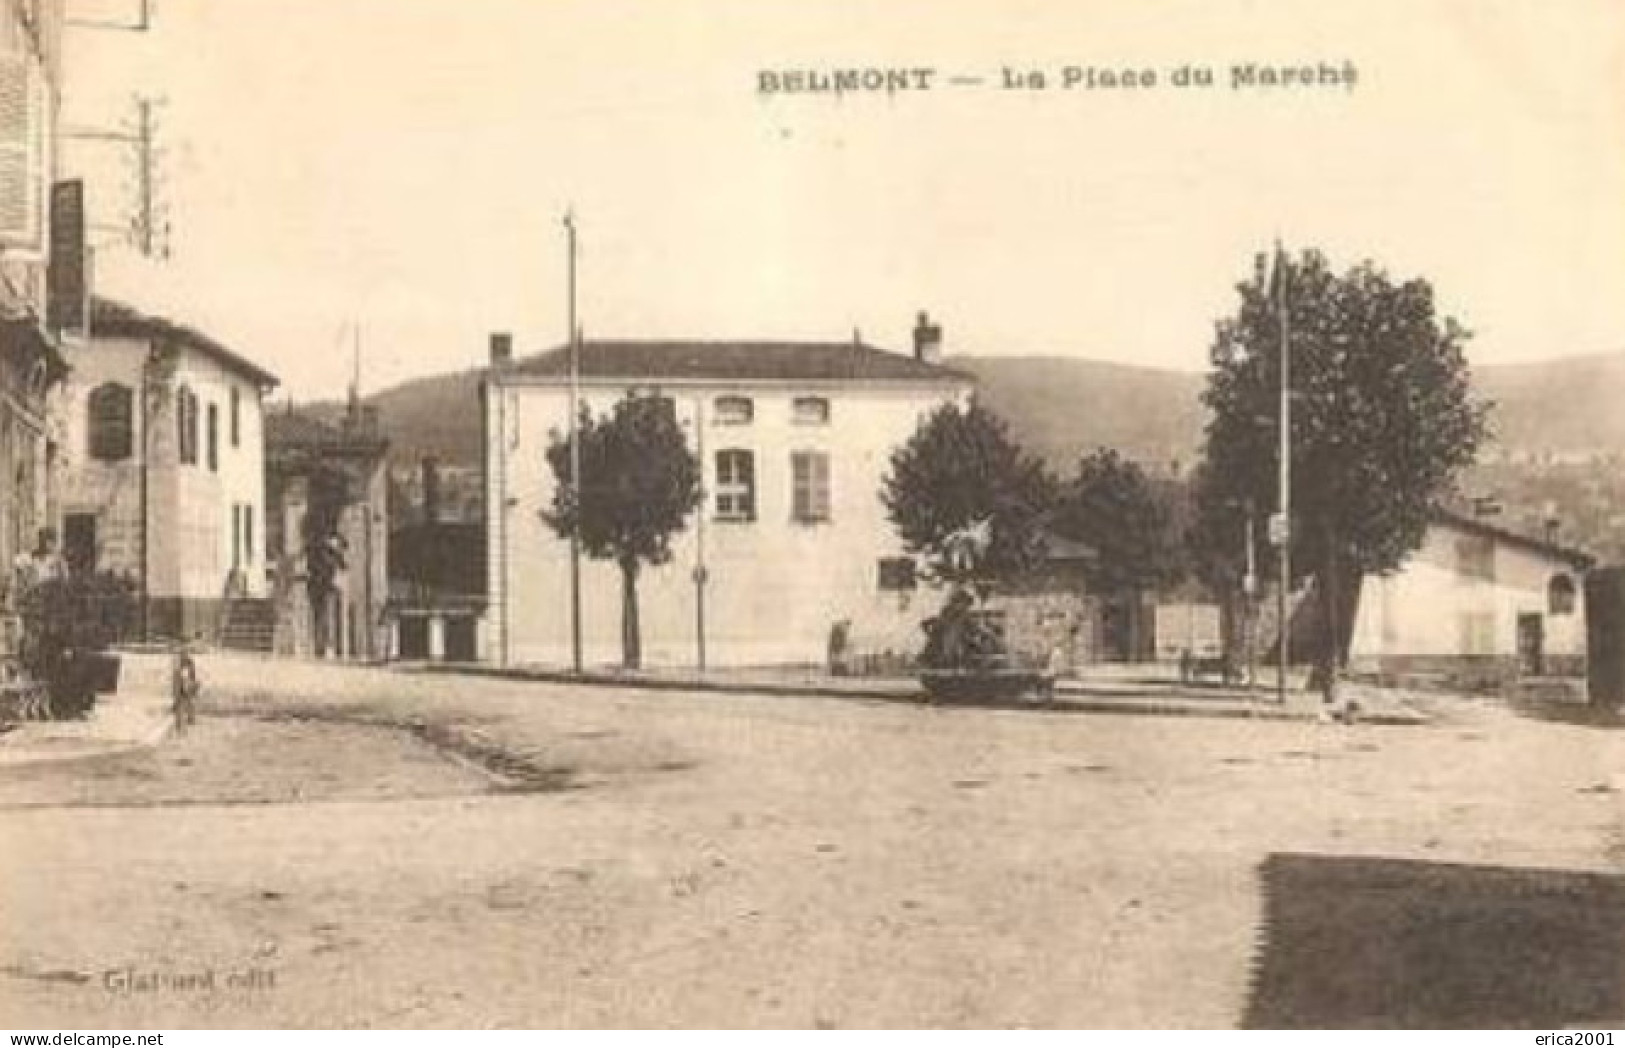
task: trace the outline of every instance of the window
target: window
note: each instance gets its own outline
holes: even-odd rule
[[[218,406],[212,402],[207,405],[207,464],[210,471],[218,471]]]
[[[908,557],[881,558],[878,563],[878,583],[880,591],[891,592],[911,591],[917,587],[915,561]]]
[[[827,425],[830,420],[830,404],[827,398],[820,397],[797,397],[792,403],[792,421],[799,425]]]
[[[197,464],[198,432],[197,399],[189,388],[183,385],[177,389],[176,398],[177,446],[179,463],[184,464]]]
[[[830,517],[830,498],[829,459],[827,454],[820,452],[793,452],[791,458],[793,483],[792,500],[792,519],[800,523],[812,523],[828,521]]]
[[[716,519],[724,521],[754,521],[756,513],[754,456],[750,450],[726,449],[716,454]]]
[[[739,425],[748,424],[753,420],[754,404],[750,398],[738,396],[726,396],[717,398],[714,404],[714,421],[720,425]]]
[[[230,391],[229,426],[231,448],[237,448],[240,444],[240,393],[237,387],[232,387]]]
[[[93,389],[88,398],[89,434],[89,453],[92,458],[111,462],[124,460],[131,457],[133,445],[133,393],[131,388],[118,383],[108,382]]]
[[[1463,534],[1457,537],[1455,547],[1458,572],[1465,578],[1494,582],[1495,578],[1495,558],[1494,540],[1488,536]]]
[[[1573,614],[1576,606],[1576,586],[1572,578],[1565,574],[1559,574],[1552,577],[1548,586],[1548,610],[1550,614],[1556,616]]]

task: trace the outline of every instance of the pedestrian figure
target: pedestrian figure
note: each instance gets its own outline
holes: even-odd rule
[[[196,722],[196,699],[201,687],[190,644],[182,643],[175,648],[171,661],[172,711],[177,732],[182,734]]]

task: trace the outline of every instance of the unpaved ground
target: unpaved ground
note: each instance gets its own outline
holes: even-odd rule
[[[291,665],[214,662],[199,729],[145,758],[0,776],[0,1026],[1215,1026],[1340,1022],[1583,1021],[1620,1006],[1625,978],[1606,961],[1621,912],[1612,876],[1625,862],[1619,835],[1625,751],[1619,733],[1468,706],[1430,728],[1377,728],[929,708],[830,700],[592,690]],[[1568,990],[1520,997],[1541,972],[1559,974]]]

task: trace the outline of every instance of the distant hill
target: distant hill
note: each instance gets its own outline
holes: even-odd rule
[[[1199,399],[1206,378],[1198,374],[1099,361],[1046,357],[957,357],[948,363],[976,375],[982,399],[1007,421],[1020,442],[1059,469],[1068,469],[1080,456],[1101,446],[1114,447],[1130,458],[1161,467],[1177,463],[1188,465],[1200,453],[1205,415]]]
[[[1561,521],[1560,537],[1611,561],[1625,561],[1625,352],[1476,369],[1474,379],[1477,392],[1495,403],[1493,423],[1496,439],[1463,481],[1469,493],[1496,496],[1507,508],[1506,522],[1536,529],[1549,511]],[[1088,360],[1049,357],[954,357],[948,362],[976,376],[984,400],[1009,421],[1015,437],[1063,473],[1082,455],[1099,446],[1112,446],[1164,474],[1172,464],[1192,464],[1200,453],[1205,413],[1199,399],[1205,376],[1194,373]],[[424,455],[435,455],[447,467],[478,468],[481,422],[477,392],[480,371],[468,370],[413,380],[369,397],[391,442],[391,461],[398,467],[415,468]],[[336,415],[340,405],[319,404],[300,409]]]
[[[1200,453],[1205,412],[1198,399],[1205,380],[1202,374],[1098,361],[1050,357],[954,357],[948,363],[976,375],[984,400],[1005,417],[1022,443],[1061,468],[1099,445],[1112,446],[1139,460],[1164,466],[1174,461],[1189,463]],[[1477,392],[1495,402],[1496,452],[1511,456],[1625,454],[1625,352],[1478,369],[1474,374]],[[448,464],[478,465],[479,453],[478,369],[414,379],[371,396],[392,445],[391,459],[398,464],[415,464],[423,455],[435,455]],[[332,406],[314,405],[314,411],[331,411]]]
[[[1625,453],[1625,351],[1479,369],[1475,374],[1475,391],[1497,404],[1493,418],[1497,444],[1508,452],[1524,454],[1549,453]]]

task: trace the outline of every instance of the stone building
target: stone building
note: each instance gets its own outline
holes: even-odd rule
[[[56,479],[61,438],[53,398],[67,372],[51,314],[49,290],[68,252],[53,271],[50,212],[53,193],[59,99],[63,85],[60,40],[63,13],[59,2],[20,0],[0,7],[0,576],[7,576],[16,556],[33,548],[40,530],[58,526]],[[10,594],[0,594],[0,606],[8,606]]]
[[[62,532],[65,551],[80,550],[100,567],[133,578],[144,596],[143,631],[150,637],[220,636],[230,603],[266,597],[263,401],[278,382],[273,374],[200,331],[110,300],[97,299],[91,309],[89,339],[66,349],[72,372],[62,393]]]
[[[389,543],[387,441],[381,434],[375,409],[361,406],[353,394],[347,411],[331,423],[309,412],[273,411],[268,418],[267,485],[270,509],[268,539],[273,568],[274,648],[278,653],[380,661],[390,655],[385,613],[389,591],[387,571]],[[315,560],[332,557],[331,587],[323,594],[310,585]]]
[[[586,407],[601,416],[630,391],[655,392],[668,399],[702,468],[704,503],[673,542],[671,562],[642,572],[639,583],[644,659],[648,664],[696,665],[703,645],[708,665],[823,663],[834,624],[845,622],[866,647],[918,648],[920,621],[937,610],[937,598],[921,592],[879,497],[891,456],[942,403],[968,401],[973,380],[940,364],[940,330],[921,316],[912,356],[888,352],[862,342],[585,341],[579,351],[579,390]],[[568,663],[571,657],[570,546],[542,518],[556,487],[544,455],[553,437],[568,428],[570,350],[566,347],[516,362],[499,336],[482,390],[487,484],[487,604],[480,647],[494,663]],[[620,581],[615,565],[582,558],[582,628],[585,662],[610,663],[620,659]]]

